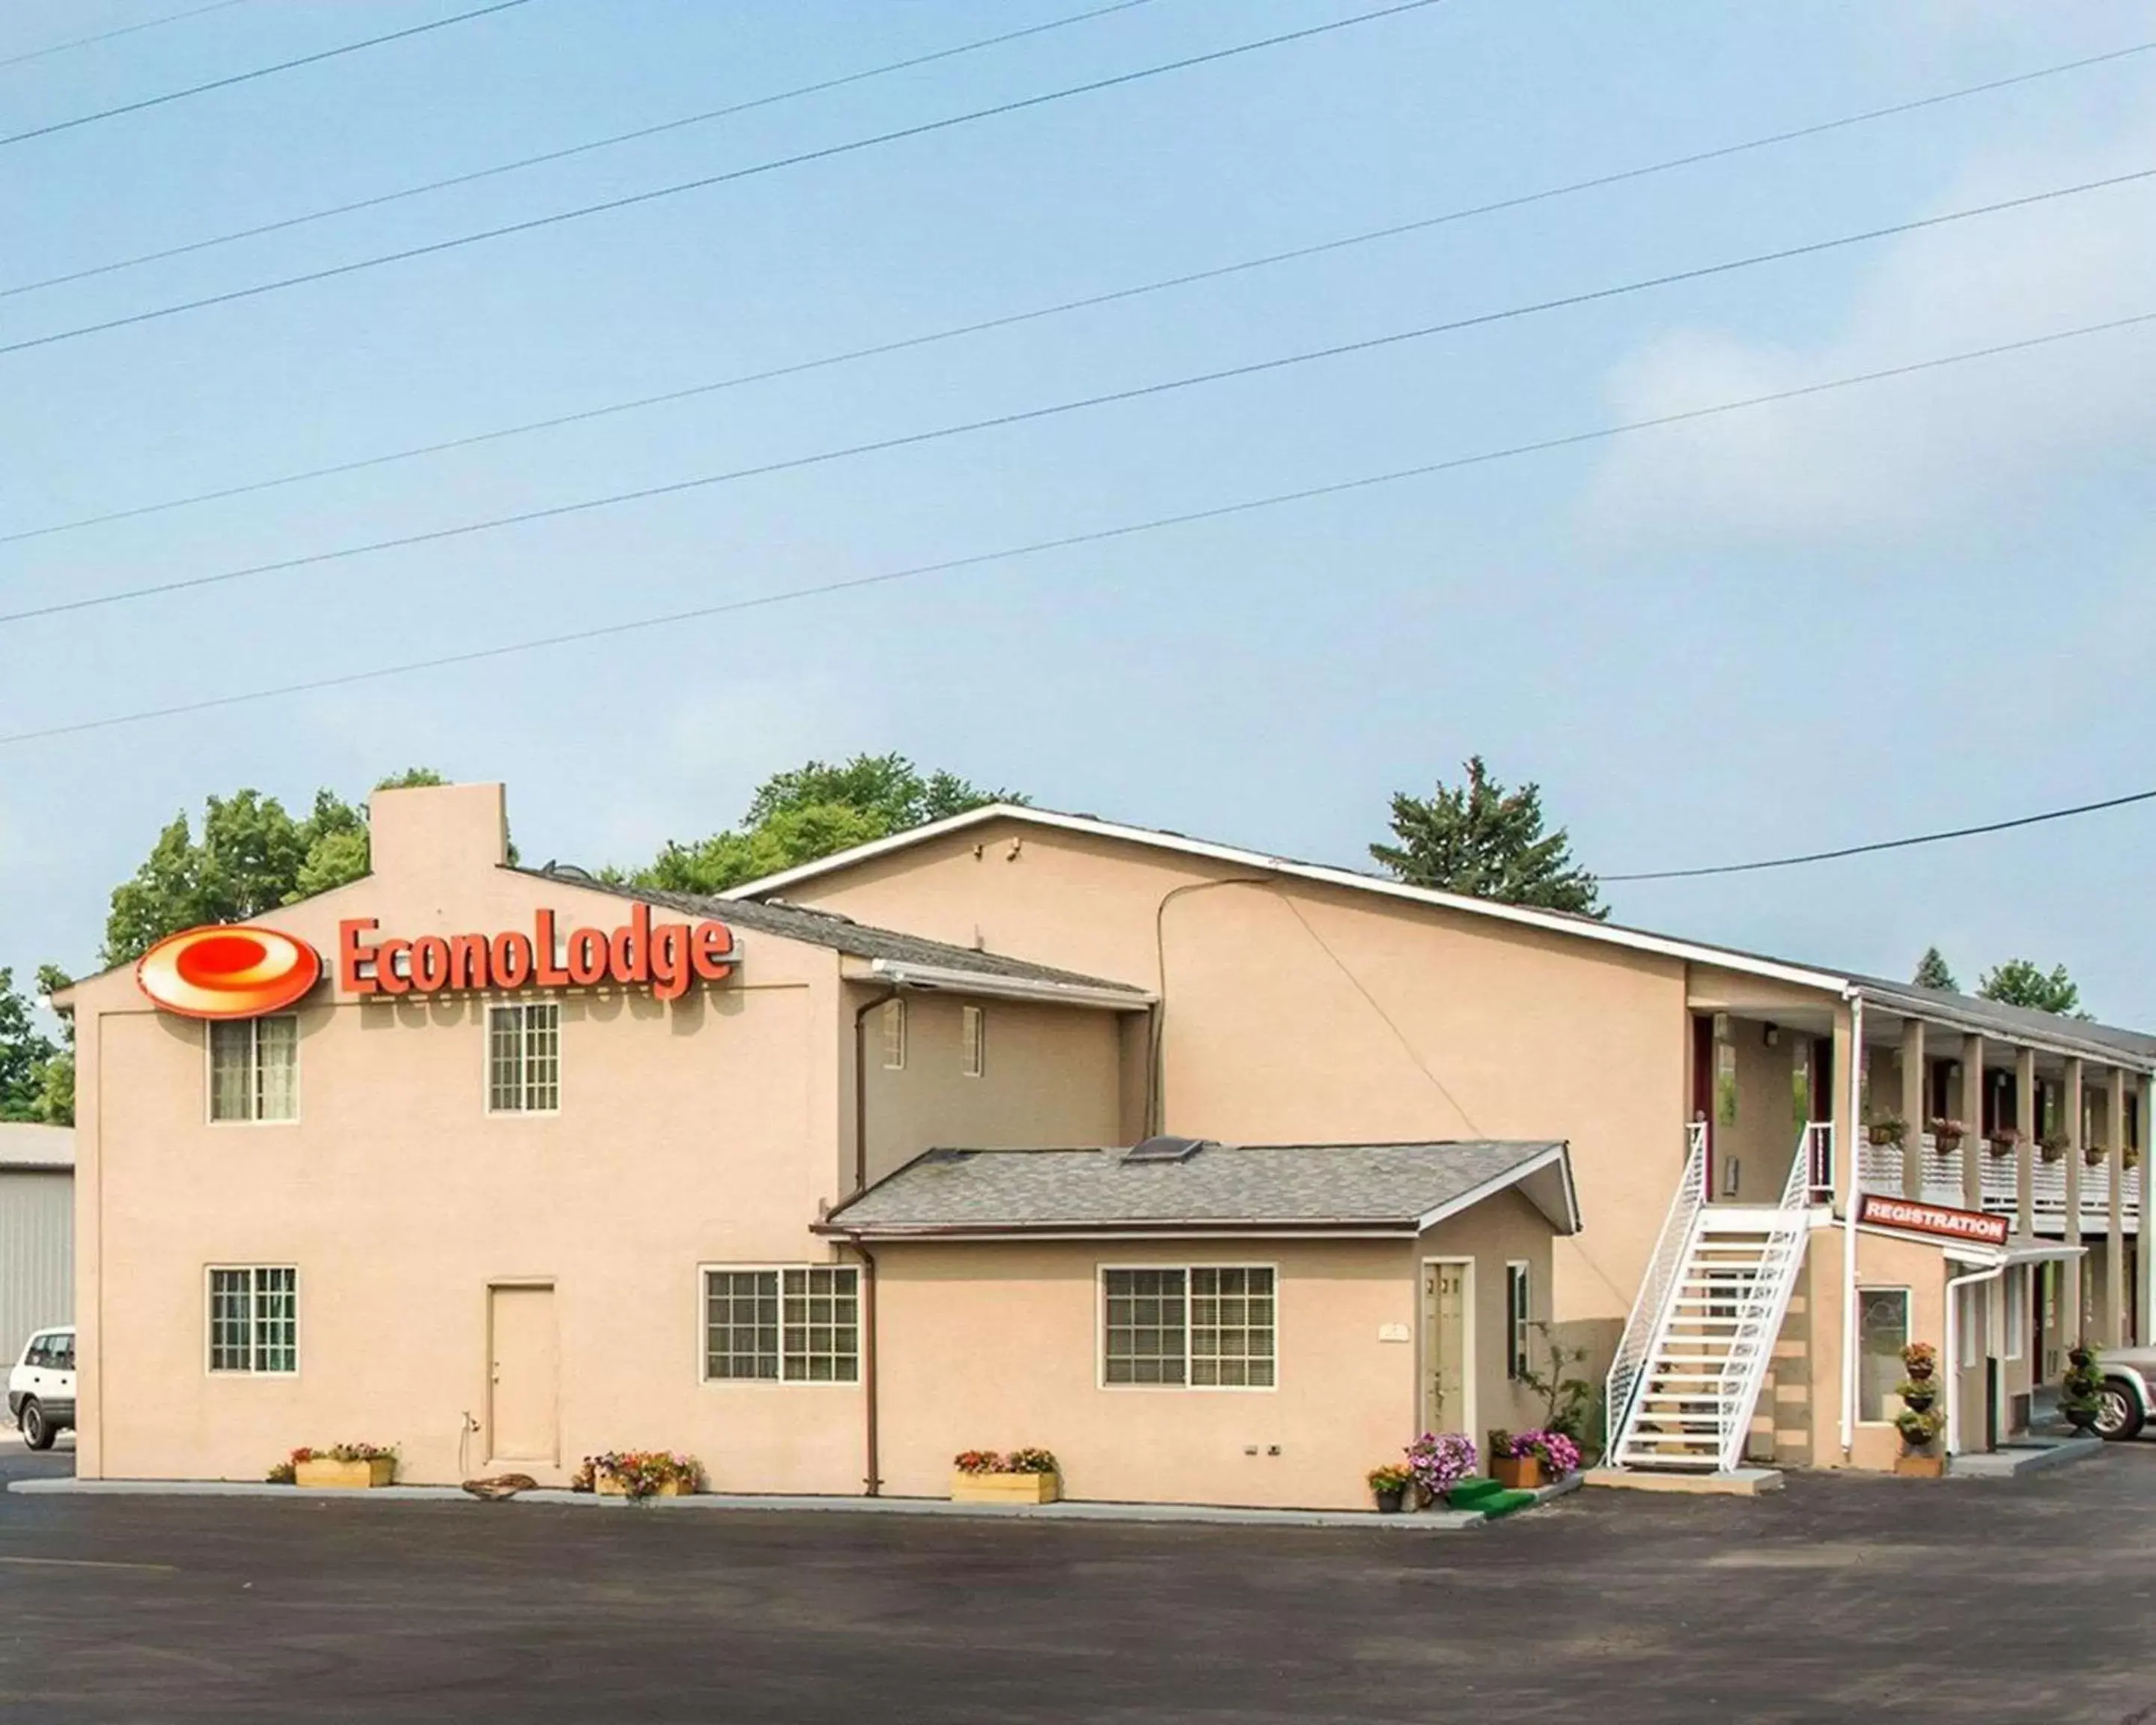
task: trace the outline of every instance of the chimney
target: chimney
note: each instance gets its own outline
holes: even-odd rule
[[[508,859],[505,788],[499,782],[377,790],[369,799],[371,873],[408,882],[445,882],[478,869],[504,865]]]

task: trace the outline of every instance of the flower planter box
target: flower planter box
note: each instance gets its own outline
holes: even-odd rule
[[[1895,1474],[1905,1476],[1928,1478],[1943,1478],[1945,1470],[1945,1457],[1938,1455],[1905,1455],[1897,1457],[1894,1466]]]
[[[593,1477],[593,1491],[599,1496],[627,1497],[630,1495],[628,1483],[618,1475],[603,1470],[595,1471]],[[661,1497],[674,1497],[696,1495],[697,1488],[693,1482],[678,1478],[668,1478],[659,1482],[649,1495]]]
[[[952,1475],[951,1501],[957,1502],[1038,1504],[1060,1501],[1060,1475],[1056,1473],[972,1473],[956,1471]]]
[[[341,1489],[365,1489],[391,1485],[393,1480],[396,1463],[393,1457],[385,1456],[367,1460],[343,1461],[318,1457],[294,1465],[294,1482],[297,1486]]]
[[[1490,1463],[1491,1475],[1505,1489],[1532,1491],[1539,1489],[1544,1483],[1541,1458],[1537,1455],[1517,1457],[1494,1457]]]

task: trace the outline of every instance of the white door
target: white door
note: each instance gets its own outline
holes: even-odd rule
[[[557,1346],[552,1287],[546,1285],[496,1286],[489,1290],[489,1389],[488,1448],[492,1461],[554,1465],[558,1462]]]
[[[1430,1260],[1423,1265],[1422,1297],[1421,1420],[1425,1432],[1464,1432],[1479,1445],[1482,1440],[1474,1427],[1472,1339],[1473,1266],[1470,1260]]]

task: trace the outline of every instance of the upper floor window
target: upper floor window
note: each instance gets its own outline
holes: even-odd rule
[[[903,1069],[906,1063],[906,1003],[902,998],[894,998],[885,1002],[880,1009],[882,1039],[882,1065],[885,1070],[896,1070]]]
[[[983,1075],[985,1065],[985,1014],[983,1008],[966,1004],[961,1009],[962,1075],[969,1077],[979,1077]]]
[[[488,1009],[488,1111],[555,1112],[559,1109],[559,1005],[550,1002],[490,1006]]]
[[[287,1122],[297,1119],[298,1021],[295,1015],[282,1014],[249,1019],[212,1021],[209,1024],[209,1118],[213,1122]]]

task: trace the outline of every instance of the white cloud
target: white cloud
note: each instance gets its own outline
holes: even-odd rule
[[[1814,539],[1907,532],[2022,502],[2069,464],[2156,433],[2156,325],[1635,435],[1610,446],[1589,486],[1589,509],[1601,530],[1667,537]],[[1776,345],[1705,328],[1672,330],[1620,364],[1609,382],[1616,418],[1653,417],[2156,310],[2156,181],[2092,193],[1907,236],[1896,242],[1861,280],[1835,332],[1815,341]],[[2148,167],[2156,158],[2156,127],[2144,124],[2104,148],[1989,158],[1975,165],[1932,208],[1943,212]]]

